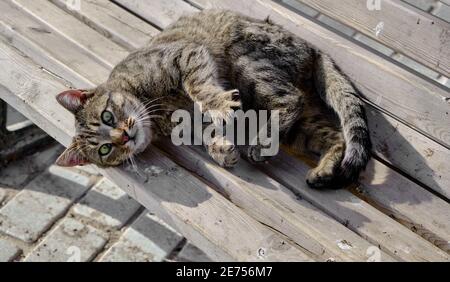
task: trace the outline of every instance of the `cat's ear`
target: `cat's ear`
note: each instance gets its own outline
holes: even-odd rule
[[[73,144],[62,153],[56,161],[56,165],[64,167],[68,167],[81,166],[85,165],[90,164],[90,161],[85,158],[76,148],[77,147],[74,142]]]
[[[82,108],[82,107],[87,100],[92,94],[89,92],[85,90],[68,90],[58,94],[56,98],[59,103],[65,108],[73,113],[75,113]]]

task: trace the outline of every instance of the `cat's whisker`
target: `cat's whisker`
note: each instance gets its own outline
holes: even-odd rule
[[[144,115],[149,112],[154,111],[170,111],[170,109],[160,108],[162,109],[154,109],[156,105],[155,106],[147,107],[149,108],[144,108],[136,109],[135,111],[139,117],[139,115]],[[164,106],[162,105],[157,105],[160,106]]]
[[[173,110],[168,108],[166,109],[158,109],[147,112],[150,113],[161,111],[165,111],[168,112],[172,111],[173,113]]]
[[[159,105],[154,105],[147,107],[146,106],[144,110],[147,111],[153,110],[157,110],[158,108],[159,107],[168,106],[163,104],[157,104]]]
[[[165,110],[163,109],[159,110],[155,110],[148,112],[143,113],[137,116],[136,121],[144,120],[146,119],[154,113],[158,112],[162,110]],[[166,112],[168,112],[171,110],[167,109]]]
[[[135,108],[142,110],[147,110],[158,107],[166,105],[164,104],[154,104],[152,105],[146,104],[144,105],[138,105],[140,106]]]
[[[136,162],[135,158],[133,154],[131,154],[128,159],[131,163],[132,168],[134,172],[140,176],[143,176],[140,171],[136,163]]]
[[[149,104],[155,102],[164,98],[166,97],[164,95],[163,97],[159,97],[151,100],[150,101],[146,101],[145,104]]]
[[[136,120],[136,121],[141,123],[145,121],[149,121],[153,118],[165,118],[165,117],[158,115],[149,115],[145,117],[138,120]]]

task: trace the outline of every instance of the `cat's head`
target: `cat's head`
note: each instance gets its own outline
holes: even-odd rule
[[[56,163],[61,166],[73,166],[89,164],[95,164],[101,167],[116,166],[131,158],[136,154],[141,152],[147,147],[151,140],[152,134],[151,130],[150,117],[146,109],[146,105],[134,96],[128,93],[111,91],[99,87],[93,90],[86,91],[82,90],[70,90],[57,95],[57,101],[75,115],[77,135],[73,138],[73,142],[58,159]]]

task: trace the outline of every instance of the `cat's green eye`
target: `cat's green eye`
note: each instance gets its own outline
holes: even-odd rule
[[[102,122],[106,124],[106,125],[113,126],[114,124],[114,118],[113,114],[109,111],[106,111],[106,110],[102,112],[101,116]]]
[[[105,156],[109,154],[111,152],[112,148],[112,144],[106,144],[102,145],[99,149],[99,155],[101,156]]]

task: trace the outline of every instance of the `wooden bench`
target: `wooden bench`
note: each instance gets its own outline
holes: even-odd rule
[[[314,191],[305,186],[305,177],[310,161],[283,153],[268,164],[254,166],[242,161],[236,168],[228,170],[216,166],[198,147],[175,147],[169,142],[155,144],[142,155],[138,164],[144,173],[137,175],[124,168],[105,169],[100,171],[143,205],[157,211],[159,216],[173,226],[214,260],[263,261],[366,261],[374,258],[374,254],[383,261],[450,261],[450,168],[448,164],[450,157],[450,106],[444,98],[450,97],[447,89],[334,32],[274,1],[167,0],[81,0],[80,9],[72,9],[65,0],[6,0],[0,2],[0,58],[3,68],[0,72],[0,97],[65,146],[69,145],[74,132],[74,118],[56,103],[54,96],[68,87],[91,87],[104,81],[112,68],[133,49],[141,46],[182,14],[195,12],[207,8],[225,8],[260,18],[269,17],[332,55],[343,70],[356,84],[366,102],[374,147],[374,157],[358,185],[339,191]],[[449,24],[394,1],[385,1],[400,13],[407,13],[400,24],[394,13],[369,13],[354,3],[366,1],[343,1],[347,5],[337,5],[334,0],[300,1],[369,35],[373,24],[381,20],[385,21],[386,34],[375,39],[414,58],[444,75],[448,75]],[[418,31],[410,23],[415,15],[423,22],[434,21],[430,32]],[[443,40],[426,40],[440,32]],[[391,29],[392,25],[402,25],[402,30]],[[351,20],[345,16],[352,12]]]

